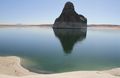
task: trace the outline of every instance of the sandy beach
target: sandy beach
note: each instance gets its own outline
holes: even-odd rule
[[[8,56],[6,57],[0,57],[0,78],[120,78],[120,68],[110,69],[111,70],[97,71],[78,71],[70,72],[55,74],[39,74],[32,72],[31,72],[28,70],[22,67],[20,63],[20,58],[15,56]]]

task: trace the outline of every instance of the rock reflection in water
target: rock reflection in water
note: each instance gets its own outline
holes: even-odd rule
[[[55,36],[60,40],[62,46],[64,51],[66,54],[71,53],[74,46],[78,41],[82,41],[86,38],[87,28],[82,28],[84,29],[53,29],[54,31]]]

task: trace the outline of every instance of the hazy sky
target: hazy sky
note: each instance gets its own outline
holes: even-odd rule
[[[14,24],[18,23],[27,24],[39,24],[54,23],[54,21],[60,14],[63,8],[64,4],[68,1],[70,1],[74,3],[75,8],[78,13],[84,15],[88,20],[88,24],[120,24],[120,0],[0,0],[0,23],[7,23]]]

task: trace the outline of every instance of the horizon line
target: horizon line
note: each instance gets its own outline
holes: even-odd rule
[[[43,26],[48,25],[54,25],[52,23],[40,24],[20,24],[22,23],[18,24],[20,23],[16,24],[9,24],[5,23],[7,24],[3,23],[5,24],[0,24],[0,26],[5,25],[23,25],[21,26],[25,25],[29,26],[27,25],[34,25],[32,26],[37,25]],[[120,25],[120,24],[109,24],[105,23],[107,24],[101,23],[97,24],[86,24],[89,25]]]

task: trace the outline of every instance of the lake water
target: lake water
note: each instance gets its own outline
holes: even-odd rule
[[[54,30],[50,27],[12,27],[10,28],[0,28],[0,56],[17,56],[21,57],[22,61],[22,65],[26,68],[32,71],[42,73],[55,73],[72,71],[87,70],[101,70],[115,68],[120,67],[120,30],[110,29],[95,29],[91,28],[85,29],[73,29],[75,30],[69,29],[54,29]]]

